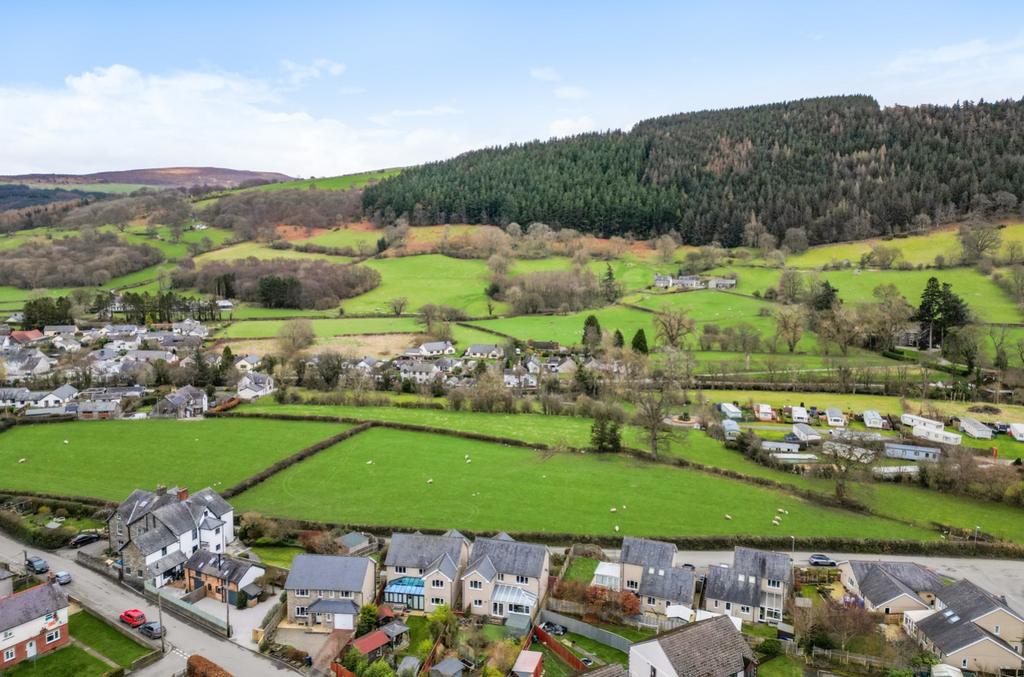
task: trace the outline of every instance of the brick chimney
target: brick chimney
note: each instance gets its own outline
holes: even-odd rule
[[[189,496],[189,490],[186,488],[178,488],[177,493],[178,501],[183,502],[187,500]]]

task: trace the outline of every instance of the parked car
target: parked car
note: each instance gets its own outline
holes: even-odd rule
[[[835,560],[823,554],[812,554],[808,559],[810,565],[814,566],[835,567],[837,564]]]
[[[99,534],[90,532],[85,532],[77,535],[70,540],[67,547],[74,548],[78,548],[99,541],[101,538]]]
[[[120,613],[119,620],[133,628],[137,628],[147,622],[145,614],[140,609],[130,609]]]
[[[164,637],[166,633],[165,627],[159,621],[150,621],[139,626],[140,633],[152,639],[158,639]]]
[[[541,629],[549,634],[557,636],[563,636],[566,632],[566,627],[550,622],[546,622],[541,625]]]
[[[590,667],[593,665],[593,660],[587,657],[582,657],[580,660],[585,666]]]
[[[802,440],[793,433],[788,433],[783,436],[783,441],[789,443],[798,443]]]
[[[41,557],[33,555],[28,557],[26,561],[26,565],[29,572],[37,574],[45,573],[49,571],[49,567],[46,561],[41,558]]]
[[[63,571],[59,571],[54,574],[54,581],[61,585],[65,585],[71,583],[72,578],[69,572]]]

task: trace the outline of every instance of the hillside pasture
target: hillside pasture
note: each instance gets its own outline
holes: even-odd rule
[[[230,261],[254,258],[263,260],[274,259],[321,259],[336,263],[346,263],[352,260],[351,257],[335,256],[326,254],[301,252],[291,249],[275,249],[262,242],[249,241],[208,252],[195,257],[195,261],[198,266],[214,261]]]
[[[355,318],[313,319],[309,320],[317,337],[327,337],[356,334],[375,334],[395,332],[408,333],[420,332],[422,326],[414,317],[393,317]],[[275,337],[288,320],[254,320],[250,321],[236,321],[225,328],[218,336],[231,339],[254,339]]]
[[[461,309],[471,316],[487,316],[485,289],[489,275],[485,261],[478,260],[457,259],[435,254],[405,257],[368,260],[364,265],[378,270],[381,275],[381,284],[376,288],[360,296],[344,301],[342,306],[347,314],[390,314],[389,301],[397,297],[408,298],[409,306],[406,312],[415,312],[428,303],[453,306]]]
[[[529,315],[506,317],[496,319],[472,321],[470,325],[510,335],[521,340],[536,340],[557,341],[563,345],[569,346],[579,344],[582,339],[583,324],[587,316],[592,314],[596,316],[604,333],[610,335],[617,329],[621,331],[627,344],[638,329],[643,328],[647,336],[649,345],[654,343],[653,314],[624,306],[615,305],[597,309],[565,314],[545,315]]]

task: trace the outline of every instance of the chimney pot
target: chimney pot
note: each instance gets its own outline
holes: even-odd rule
[[[161,484],[162,485],[158,485],[156,489],[156,493],[158,496],[162,496],[166,494],[166,490],[167,490],[166,486]]]
[[[189,495],[189,490],[186,488],[179,488],[177,494],[178,500],[183,502],[188,499]]]

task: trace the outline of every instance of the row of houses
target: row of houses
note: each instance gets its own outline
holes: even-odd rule
[[[675,289],[688,290],[711,289],[734,289],[737,284],[737,278],[731,277],[689,275],[675,276],[658,273],[654,276],[653,287],[660,289]]]

